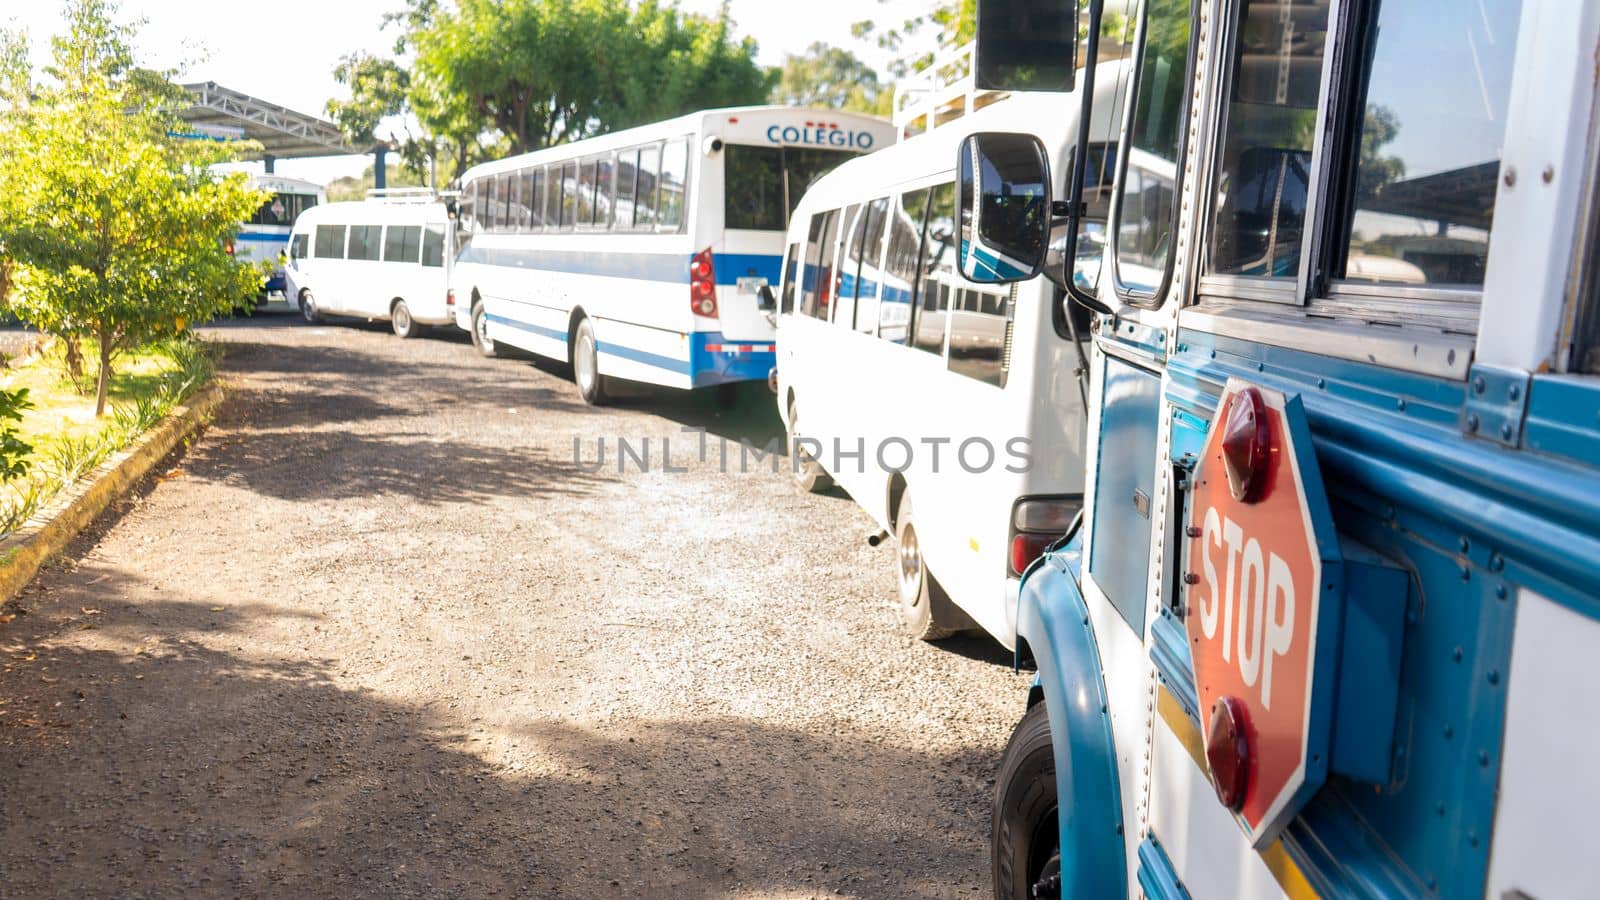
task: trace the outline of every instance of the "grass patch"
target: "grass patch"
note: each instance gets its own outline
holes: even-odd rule
[[[114,364],[106,416],[94,417],[93,369],[85,374],[87,392],[68,377],[60,342],[27,364],[0,375],[0,389],[27,388],[33,407],[25,412],[17,428],[20,438],[33,447],[27,456],[28,474],[0,487],[0,536],[16,531],[55,496],[148,430],[209,379],[215,370],[212,350],[197,338],[189,337],[158,341],[119,355]]]

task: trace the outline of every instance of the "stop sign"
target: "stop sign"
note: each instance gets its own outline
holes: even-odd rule
[[[1274,840],[1326,778],[1342,593],[1337,539],[1300,400],[1231,379],[1224,392],[1196,468],[1187,524],[1186,620],[1210,775],[1220,797],[1259,849]]]

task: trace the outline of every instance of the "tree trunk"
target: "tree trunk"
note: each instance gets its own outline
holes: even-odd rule
[[[103,415],[107,404],[109,387],[109,381],[111,374],[111,359],[114,341],[112,335],[106,332],[101,332],[98,337],[99,347],[99,371],[97,377],[96,418]]]
[[[81,395],[84,391],[82,386],[83,374],[83,361],[81,345],[77,337],[66,337],[62,339],[65,345],[65,363],[69,377],[73,383],[75,391]]]

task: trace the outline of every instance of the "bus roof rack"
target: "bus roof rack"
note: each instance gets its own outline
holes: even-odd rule
[[[973,75],[975,43],[971,42],[939,53],[927,68],[896,84],[892,108],[892,119],[902,139],[926,132],[1010,96],[1009,92],[981,90],[976,87]]]
[[[422,187],[405,187],[399,188],[367,189],[366,194],[367,199],[381,202],[403,204],[407,203],[418,204],[434,203],[439,199],[438,192],[430,188]]]

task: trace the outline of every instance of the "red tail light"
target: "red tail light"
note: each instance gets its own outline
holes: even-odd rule
[[[454,307],[456,304],[456,297],[453,289],[447,289],[446,302],[447,307]]]
[[[235,244],[231,241],[225,242],[225,252],[231,257],[235,255]]]
[[[1008,562],[1011,575],[1019,575],[1053,543],[1068,531],[1082,504],[1077,498],[1032,498],[1019,501],[1014,508]]]
[[[718,313],[713,256],[711,250],[708,248],[694,255],[690,264],[690,293],[691,309],[697,316],[716,317]]]
[[[1033,561],[1043,554],[1050,544],[1057,539],[1060,535],[1019,533],[1013,536],[1010,549],[1010,563],[1013,573],[1020,575]]]

